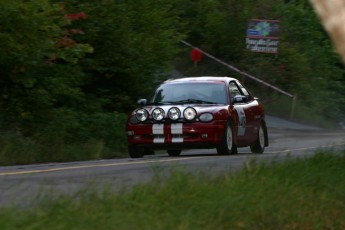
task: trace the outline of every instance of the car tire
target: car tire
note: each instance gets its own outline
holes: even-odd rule
[[[252,153],[258,154],[262,154],[264,152],[265,146],[266,141],[267,143],[265,132],[264,125],[262,124],[260,124],[258,132],[258,136],[256,142],[252,145],[250,147]]]
[[[238,153],[237,148],[237,147],[234,142],[233,134],[233,130],[232,123],[229,121],[225,130],[222,142],[216,147],[218,155],[233,155]]]
[[[171,156],[180,156],[181,152],[181,150],[177,150],[173,149],[175,150],[167,150],[167,151],[170,157]]]
[[[154,155],[155,154],[154,150],[145,148],[144,151],[144,155]]]
[[[133,158],[142,158],[144,154],[144,149],[142,148],[140,148],[134,145],[128,145],[128,152],[130,157]]]

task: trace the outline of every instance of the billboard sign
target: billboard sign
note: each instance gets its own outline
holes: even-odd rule
[[[253,19],[248,20],[248,26],[246,36],[246,44],[248,49],[254,52],[269,53],[278,53],[279,39],[279,26],[280,20],[269,20]]]

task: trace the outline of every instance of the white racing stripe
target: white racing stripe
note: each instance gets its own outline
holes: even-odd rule
[[[171,134],[183,134],[183,124],[181,123],[177,123],[175,124],[171,124]]]
[[[153,136],[154,135],[159,135],[159,136],[154,138],[153,142],[156,143],[163,143],[165,142],[164,131],[164,124],[153,124],[152,129]]]
[[[153,142],[156,143],[160,144],[158,143],[164,143],[165,141],[165,139],[163,135],[162,137],[160,137],[154,138]]]
[[[176,136],[172,138],[172,143],[183,143],[183,136],[182,138],[183,130],[183,124],[181,123],[177,123],[175,124],[171,124],[171,134],[175,135]],[[180,134],[181,135],[176,135],[176,134]]]
[[[183,138],[179,137],[176,137],[172,138],[172,143],[183,143]]]
[[[164,124],[153,124],[152,129],[152,133],[155,134],[163,135],[164,133]]]

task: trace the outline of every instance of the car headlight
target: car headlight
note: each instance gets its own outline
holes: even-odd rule
[[[135,114],[136,117],[139,121],[143,122],[147,120],[149,114],[147,110],[145,109],[138,109]]]
[[[161,108],[155,108],[152,112],[152,116],[154,120],[159,121],[163,120],[165,113],[163,109]]]
[[[180,118],[181,112],[177,107],[173,107],[169,109],[168,114],[169,118],[172,120],[178,120]]]
[[[213,120],[213,114],[211,113],[205,113],[201,115],[200,114],[200,118],[199,116],[200,121],[204,122],[208,122]]]
[[[190,121],[194,119],[195,119],[196,115],[196,110],[194,108],[190,107],[189,107],[185,109],[183,113],[185,119]]]

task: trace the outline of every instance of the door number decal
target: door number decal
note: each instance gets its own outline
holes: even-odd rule
[[[237,107],[235,108],[236,110],[239,118],[238,131],[238,136],[243,136],[245,135],[246,123],[246,118],[245,113],[243,107]]]

